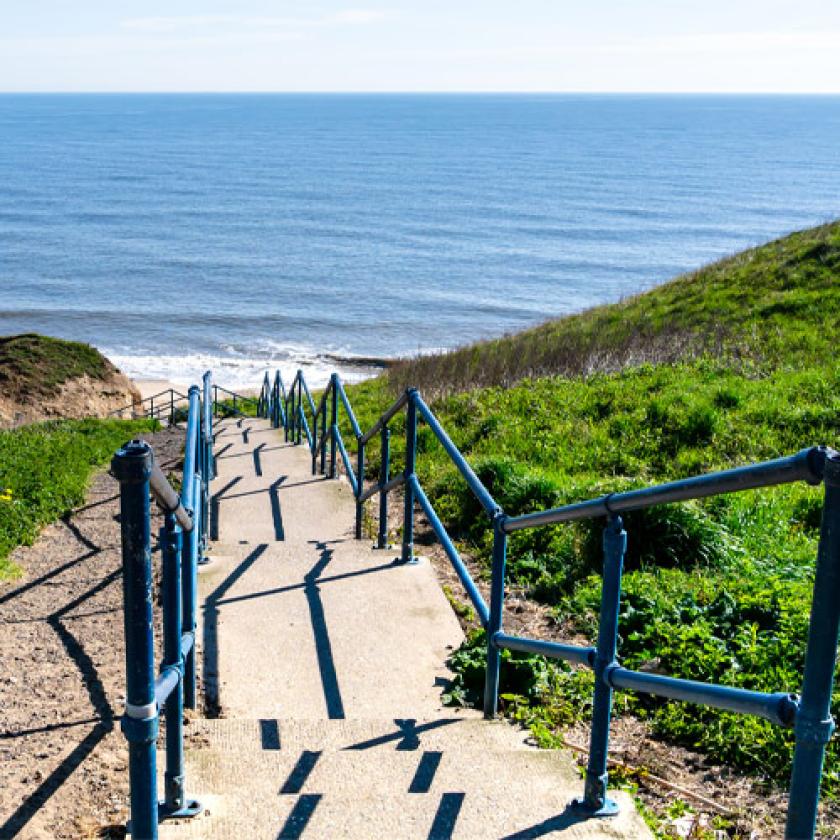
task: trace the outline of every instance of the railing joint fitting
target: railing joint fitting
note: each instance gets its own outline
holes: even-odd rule
[[[170,672],[174,672],[177,677],[178,682],[183,682],[184,668],[183,656],[182,657],[179,652],[179,658],[178,662],[163,662],[160,668],[159,675],[162,676]]]
[[[825,447],[820,447],[824,452],[824,457],[822,474],[822,478],[828,486],[840,486],[840,453]]]
[[[601,681],[610,688],[614,688],[612,681],[612,674],[622,666],[614,659],[608,661],[598,657],[596,651],[593,664],[593,669],[595,673],[596,679]]]
[[[144,707],[137,707],[126,703],[126,710],[120,721],[121,730],[129,742],[139,744],[156,742],[159,729],[159,716],[156,702]],[[141,711],[147,711],[150,707],[154,712],[148,716],[138,716]]]
[[[807,742],[822,745],[828,744],[835,729],[835,720],[830,715],[827,719],[816,721],[798,715],[794,727],[795,738],[797,742]]]
[[[491,519],[493,524],[494,529],[506,534],[505,527],[508,517],[508,516],[500,506],[497,506],[491,515]]]

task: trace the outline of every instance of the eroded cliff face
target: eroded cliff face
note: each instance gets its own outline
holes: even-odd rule
[[[22,394],[14,395],[0,392],[0,428],[8,428],[39,421],[64,418],[104,417],[118,409],[126,409],[134,405],[139,407],[140,393],[131,380],[119,371],[114,370],[101,379],[85,375],[69,379],[55,387],[51,393],[39,395]],[[132,411],[128,410],[122,416],[130,416]]]

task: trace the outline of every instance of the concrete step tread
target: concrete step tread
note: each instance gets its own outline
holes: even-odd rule
[[[356,751],[374,754],[456,747],[460,750],[528,751],[549,754],[552,750],[537,750],[528,743],[529,735],[527,731],[503,721],[486,722],[478,712],[445,708],[437,716],[421,718],[388,718],[376,717],[333,720],[292,718],[236,719],[200,719],[191,721],[186,731],[191,749],[211,748],[227,751],[257,752],[278,751],[294,752],[306,749],[325,751]]]

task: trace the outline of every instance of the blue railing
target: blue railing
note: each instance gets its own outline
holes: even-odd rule
[[[183,737],[183,709],[196,707],[195,641],[197,593],[196,570],[207,544],[210,481],[213,476],[213,405],[210,373],[204,375],[203,392],[195,385],[189,389],[186,435],[181,496],[171,486],[155,460],[151,445],[139,439],[129,442],[114,455],[111,471],[120,484],[120,515],[122,544],[126,664],[126,704],[121,726],[129,745],[129,770],[132,837],[153,840],[158,837],[158,822],[164,818],[196,816],[202,805],[186,797]],[[162,569],[163,659],[156,677],[153,629],[153,590],[150,493],[164,511],[164,524],[159,536]],[[165,801],[157,801],[156,748],[160,710],[165,712],[166,740]]]
[[[339,452],[356,501],[356,538],[362,538],[363,506],[367,500],[379,494],[379,524],[376,547],[387,546],[388,493],[403,486],[404,492],[401,560],[412,563],[415,502],[421,507],[461,581],[487,633],[487,661],[484,700],[484,716],[491,718],[497,714],[501,651],[506,649],[560,659],[593,669],[596,674],[589,754],[583,797],[574,804],[586,815],[608,816],[617,813],[617,805],[607,797],[607,759],[613,690],[625,689],[761,717],[777,725],[794,729],[795,743],[786,832],[788,840],[814,837],[824,754],[835,727],[830,711],[840,626],[840,454],[823,446],[806,449],[792,456],[637,490],[611,494],[546,511],[508,517],[479,479],[415,388],[406,390],[366,433],[362,432],[339,376],[333,374],[316,407],[300,370],[287,394],[274,389],[265,390],[265,414],[284,426],[286,439],[300,445],[305,434],[312,456],[312,471],[335,477]],[[801,696],[786,692],[766,693],[630,670],[621,666],[617,659],[621,583],[627,536],[620,514],[658,505],[800,481],[824,487],[824,504]],[[569,645],[506,634],[502,626],[508,535],[518,530],[603,517],[606,521],[603,536],[603,580],[598,634],[596,646]],[[417,426],[421,419],[430,428],[488,516],[493,530],[492,574],[489,608],[421,485],[416,472]],[[402,474],[390,477],[390,423],[405,408],[405,465]],[[381,461],[379,479],[365,490],[365,447],[379,434]],[[355,469],[339,426],[339,407],[343,407],[357,444]]]

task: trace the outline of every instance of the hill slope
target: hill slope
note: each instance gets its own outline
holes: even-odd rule
[[[834,354],[836,327],[840,313],[840,220],[827,225],[797,233],[730,257],[623,302],[594,308],[574,316],[554,320],[527,331],[445,353],[403,361],[391,373],[391,381],[396,387],[418,386],[428,394],[450,393],[490,385],[510,385],[524,378],[554,375],[574,376],[613,371],[637,364],[683,361],[711,353],[727,360],[731,366],[764,370],[827,358]]]
[[[0,428],[51,418],[101,416],[139,400],[140,396],[133,383],[96,349],[90,345],[33,334],[22,334],[13,336],[0,337]]]

